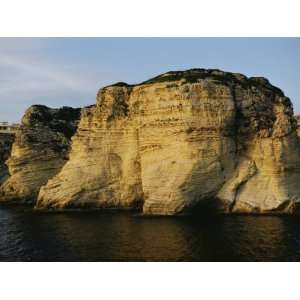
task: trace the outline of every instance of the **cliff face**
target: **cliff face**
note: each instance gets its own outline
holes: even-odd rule
[[[72,148],[69,161],[65,164],[59,173],[50,180],[40,190],[37,207],[44,208],[91,207],[118,208],[142,208],[144,213],[159,214],[175,214],[187,212],[197,206],[211,206],[225,212],[294,212],[297,208],[300,197],[300,172],[299,139],[296,132],[297,127],[290,100],[277,88],[273,86],[264,78],[248,78],[242,75],[213,70],[194,69],[182,72],[169,72],[141,84],[132,86],[122,83],[107,87],[99,91],[96,106],[84,109],[77,132],[72,141]]]
[[[7,202],[5,201],[35,202],[41,186],[47,183],[48,179],[51,178],[58,173],[68,158],[70,140],[76,129],[80,115],[80,109],[74,109],[66,107],[59,109],[51,109],[47,107],[35,105],[29,108],[26,112],[22,120],[22,124],[16,135],[9,159],[7,161],[9,177],[3,184],[0,189],[0,201]]]
[[[14,134],[4,133],[0,133],[0,185],[7,179],[8,173],[7,167],[5,163],[8,158],[10,154],[11,149],[14,139]]]
[[[297,125],[297,133],[300,138],[300,115],[295,115],[294,117],[296,121]]]

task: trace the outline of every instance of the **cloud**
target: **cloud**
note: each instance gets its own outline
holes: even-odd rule
[[[38,103],[43,103],[51,106],[60,105],[74,105],[72,104],[84,105],[92,101],[96,92],[97,82],[96,78],[89,74],[87,70],[80,65],[72,64],[58,61],[53,53],[46,55],[46,52],[49,41],[45,39],[25,39],[0,39],[0,103],[1,107],[0,114],[0,120],[19,121],[27,106]],[[82,101],[77,100],[82,96]]]
[[[23,57],[19,57],[0,53],[0,68],[4,67],[8,68],[20,77],[20,75],[25,75],[18,79],[23,80],[28,83],[28,87],[36,87],[35,83],[40,83],[40,88],[45,89],[48,85],[51,89],[53,86],[54,82],[58,88],[63,87],[75,91],[84,91],[88,89],[90,84],[88,81],[83,78],[78,77],[74,72],[70,66],[56,65],[51,64],[43,62],[39,62],[34,60]],[[5,91],[5,86],[0,85]],[[0,73],[0,75],[4,77],[6,75]],[[19,88],[19,86],[15,86],[15,88]]]

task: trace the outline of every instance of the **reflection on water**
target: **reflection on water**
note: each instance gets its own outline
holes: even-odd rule
[[[127,213],[99,213],[94,212],[60,213],[46,213],[36,212],[28,209],[12,208],[0,208],[0,261],[7,261],[297,261],[300,257],[300,217],[296,216],[213,216],[207,217],[199,216],[175,218],[171,217],[142,217]]]

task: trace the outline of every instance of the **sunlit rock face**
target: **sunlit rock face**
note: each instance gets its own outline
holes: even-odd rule
[[[43,106],[37,105],[29,108],[26,112],[22,120],[22,125],[16,134],[15,141],[12,147],[11,154],[7,162],[9,176],[0,188],[0,202],[14,201],[19,202],[35,202],[41,186],[47,183],[48,179],[51,178],[58,173],[68,158],[70,140],[76,129],[80,115],[80,109],[75,109],[66,107],[59,109],[53,109]]]
[[[69,160],[60,173],[41,189],[37,206],[57,208],[74,207],[132,208],[141,207],[142,194],[141,173],[138,139],[137,120],[129,110],[128,103],[131,89],[126,87],[110,87],[100,92],[97,98],[97,105],[82,110],[82,114],[80,124],[72,143],[72,149]]]
[[[284,212],[289,213],[297,210],[300,193],[298,181],[300,177],[299,168],[299,139],[296,132],[296,124],[293,114],[291,102],[278,90],[270,87],[265,79],[258,78],[254,80],[262,85],[250,92],[246,90],[236,90],[235,94],[239,109],[239,114],[237,142],[238,148],[236,166],[234,173],[218,193],[217,196],[224,205],[225,211],[262,213],[267,212]]]
[[[293,115],[292,104],[282,91],[271,85],[265,78],[248,78],[240,74],[227,73],[217,70],[194,69],[182,72],[169,72],[137,85],[129,85],[120,83],[101,89],[97,96],[97,102],[95,106],[83,109],[78,129],[72,141],[72,147],[69,160],[57,175],[47,182],[40,190],[37,207],[42,208],[81,208],[85,207],[135,209],[142,209],[144,213],[170,215],[190,212],[196,207],[213,206],[223,212],[245,212],[249,213],[294,212],[300,199],[300,173],[299,140],[296,133],[296,121]]]
[[[6,133],[0,133],[0,185],[7,179],[8,175],[8,171],[6,163],[5,163],[8,158],[10,154],[12,145],[14,140],[14,134]]]

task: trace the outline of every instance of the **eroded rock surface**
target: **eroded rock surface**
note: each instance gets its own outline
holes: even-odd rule
[[[296,119],[297,125],[297,133],[300,138],[300,115],[295,115],[294,118]]]
[[[9,201],[28,202],[35,202],[41,186],[47,183],[48,179],[51,178],[58,173],[68,158],[70,144],[70,140],[74,133],[77,127],[80,115],[80,109],[75,109],[67,107],[59,109],[52,109],[44,106],[36,105],[29,108],[24,115],[20,129],[16,133],[15,141],[12,147],[11,155],[7,161],[9,177],[3,184],[0,189],[0,201],[5,202]]]
[[[96,106],[84,109],[77,132],[73,139],[70,158],[59,173],[41,188],[37,205],[41,208],[93,207],[110,208],[142,208],[144,213],[157,214],[177,214],[186,212],[203,203],[215,203],[217,208],[224,212],[284,212],[288,213],[296,211],[300,197],[300,171],[299,140],[291,102],[280,89],[273,86],[264,77],[248,78],[242,75],[215,70],[194,69],[182,72],[169,72],[138,85],[129,85],[121,83],[101,89],[98,94]]]
[[[0,133],[0,185],[7,179],[8,175],[8,171],[6,163],[5,163],[8,158],[10,154],[12,145],[14,140],[14,134],[6,133]]]

